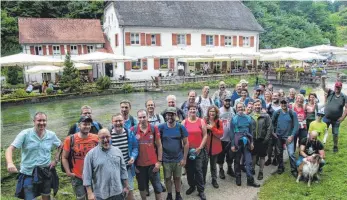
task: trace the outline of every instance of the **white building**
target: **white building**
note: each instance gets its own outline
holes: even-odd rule
[[[127,78],[134,79],[147,79],[151,76],[156,76],[160,73],[165,75],[169,69],[177,70],[177,60],[170,58],[144,58],[160,52],[167,52],[178,48],[206,50],[211,49],[217,49],[241,47],[246,51],[255,52],[259,50],[259,33],[264,30],[258,23],[249,9],[239,1],[126,1],[110,1],[105,4],[103,29],[110,43],[114,53],[139,58],[137,62],[116,63],[114,78],[125,73]],[[222,60],[214,62],[210,62],[210,67],[219,72],[228,72],[235,68],[235,63],[227,60]],[[201,70],[202,62],[195,62],[193,63],[186,63],[185,70]],[[246,65],[246,61],[241,64]]]

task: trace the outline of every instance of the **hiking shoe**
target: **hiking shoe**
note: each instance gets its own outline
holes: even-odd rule
[[[221,168],[220,167],[219,176],[221,179],[225,179],[225,175],[224,170],[225,169]]]
[[[260,187],[260,185],[255,182],[253,177],[247,177],[247,186],[258,187]]]
[[[277,166],[278,164],[277,159],[273,159],[272,164],[272,165]]]
[[[231,166],[228,166],[227,174],[231,176],[231,177],[235,177],[235,175],[234,171]]]
[[[284,172],[284,168],[278,168],[277,170],[277,174],[282,174]]]
[[[263,178],[263,172],[259,172],[258,175],[257,179],[260,180],[264,179]]]
[[[204,192],[200,192],[198,196],[199,196],[201,200],[206,200],[206,197]]]
[[[219,186],[216,180],[214,180],[213,179],[212,184],[214,188],[219,188]]]
[[[272,162],[271,163],[271,158],[270,158],[265,162],[265,166],[269,166]]]
[[[236,177],[236,184],[237,186],[241,186],[241,176],[237,176],[239,177]]]
[[[168,193],[166,200],[173,200],[172,195],[172,193]]]
[[[182,194],[176,194],[175,200],[183,200],[182,196],[180,195]]]
[[[334,153],[338,152],[338,147],[336,146],[333,147],[333,151]]]
[[[192,194],[195,190],[197,188],[193,187],[191,187],[186,191],[186,195],[188,195]]]

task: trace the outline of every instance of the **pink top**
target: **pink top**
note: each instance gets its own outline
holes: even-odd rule
[[[201,120],[199,117],[196,122],[193,123],[188,121],[188,119],[186,119],[184,125],[188,132],[189,149],[190,148],[196,148],[200,147],[202,140],[203,137],[201,136],[203,135],[202,130]]]
[[[294,110],[297,114],[297,116],[299,124],[299,128],[306,128],[306,113],[304,108],[299,108],[295,106],[294,109]]]

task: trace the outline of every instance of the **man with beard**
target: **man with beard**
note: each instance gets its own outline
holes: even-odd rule
[[[186,116],[182,110],[180,108],[176,107],[176,96],[174,95],[168,95],[166,99],[167,101],[167,105],[168,107],[172,107],[176,108],[177,113],[176,117],[176,121],[179,122],[183,121],[184,120]],[[166,119],[166,112],[164,112],[167,110],[163,110],[165,111],[162,111],[162,113],[161,113],[164,118],[165,121]]]
[[[231,101],[231,107],[233,107],[236,99],[240,98],[241,96],[242,87],[240,83],[235,85],[237,86],[236,87],[233,93],[232,92]]]
[[[124,127],[129,130],[132,127],[138,124],[138,121],[134,117],[130,115],[131,105],[130,101],[126,100],[124,100],[120,102],[120,110],[123,117],[124,123]]]
[[[213,100],[209,97],[209,90],[210,90],[209,86],[204,86],[202,90],[202,95],[197,98],[196,98],[195,102],[198,106],[199,107],[202,109],[203,115],[204,116],[208,115],[207,114],[207,111],[208,107],[214,105],[214,104]]]
[[[111,137],[110,132],[106,129],[101,129],[98,134],[98,139],[99,145],[95,147],[87,153],[84,163],[83,176],[83,184],[87,189],[88,195],[88,199],[105,200],[120,200],[127,196],[129,192],[128,178],[128,174],[122,152],[119,148],[115,147],[110,144]]]
[[[46,129],[47,121],[47,115],[42,112],[37,112],[34,116],[33,120],[34,124],[33,128],[26,129],[20,132],[12,143],[7,149],[5,154],[7,165],[7,169],[9,173],[18,173],[16,166],[13,161],[12,157],[14,149],[21,149],[21,159],[20,172],[17,177],[18,179],[15,196],[22,199],[35,199],[36,197],[41,195],[43,200],[49,200],[50,198],[51,188],[52,182],[51,178],[42,180],[41,187],[37,188],[36,184],[33,184],[33,172],[36,167],[48,169],[53,173],[54,168],[59,161],[60,150],[58,150],[53,161],[51,161],[51,151],[53,147],[61,149],[62,146],[60,141],[54,132]]]
[[[85,105],[81,107],[81,113],[80,117],[85,116],[86,116],[92,119],[92,108],[90,106],[86,105]],[[90,133],[92,133],[97,134],[100,129],[102,129],[102,125],[100,123],[93,120],[92,125],[91,123],[91,128]],[[76,124],[72,125],[68,133],[68,135],[71,135],[76,133],[80,131],[79,128],[79,123],[74,123]]]
[[[64,167],[67,176],[71,177],[72,184],[76,197],[76,199],[81,200],[87,199],[86,190],[83,184],[82,175],[85,157],[88,152],[98,144],[98,136],[94,134],[90,133],[91,125],[93,120],[87,116],[82,116],[79,121],[79,127],[80,131],[74,134],[67,137],[64,142],[64,146],[62,156],[62,163]]]
[[[134,181],[133,179],[135,175],[135,172],[134,163],[138,155],[138,143],[136,139],[134,134],[129,131],[129,130],[124,128],[124,120],[121,114],[119,113],[113,116],[112,115],[112,119],[111,138],[112,146],[117,147],[121,150],[127,170],[128,174],[129,193],[127,197],[127,200],[133,200],[134,198],[133,194],[134,186]]]
[[[184,112],[185,116],[188,116],[188,105],[191,103],[195,103],[196,99],[196,97],[197,93],[193,90],[192,90],[188,92],[188,101],[186,101],[182,104],[181,109]],[[197,116],[201,118],[204,116],[205,116],[199,104],[196,106],[198,106],[197,111]]]
[[[165,123],[165,121],[162,115],[157,113],[155,113],[155,110],[156,106],[154,101],[152,100],[147,100],[145,104],[148,115],[148,121],[153,125],[157,125],[157,126],[162,123]]]
[[[230,97],[226,97],[224,101],[223,107],[220,108],[220,120],[221,120],[223,124],[223,128],[224,132],[222,138],[221,137],[222,148],[222,152],[218,155],[218,159],[217,162],[219,166],[219,176],[221,179],[225,179],[225,175],[223,167],[224,161],[225,160],[226,160],[228,168],[227,170],[227,174],[235,178],[235,174],[233,170],[232,165],[234,158],[234,154],[230,151],[231,146],[229,133],[230,129],[230,123],[232,118],[235,114],[233,109],[231,106],[231,99]]]
[[[227,96],[231,96],[231,92],[230,91],[226,89],[226,85],[224,81],[220,81],[219,86],[219,90],[218,90],[213,94],[212,99],[217,107],[219,108],[223,106],[223,102],[224,100]]]
[[[287,98],[287,102],[288,100],[289,104],[291,104],[295,102],[296,92],[297,91],[293,88],[290,88],[289,91],[289,96]]]

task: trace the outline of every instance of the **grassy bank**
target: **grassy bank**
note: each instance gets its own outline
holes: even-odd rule
[[[263,200],[298,199],[302,200],[317,199],[328,199],[335,200],[347,198],[347,162],[346,158],[347,152],[347,121],[345,121],[341,124],[340,131],[339,152],[335,154],[332,151],[332,140],[331,129],[330,131],[328,141],[325,147],[326,153],[326,161],[327,163],[324,167],[323,173],[321,176],[321,181],[318,183],[313,183],[310,188],[309,188],[305,182],[296,183],[296,179],[289,174],[289,162],[287,162],[285,174],[279,175],[275,175],[269,178],[261,189],[259,195],[259,199]]]

